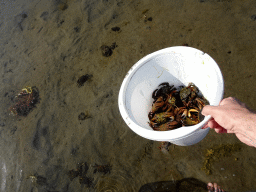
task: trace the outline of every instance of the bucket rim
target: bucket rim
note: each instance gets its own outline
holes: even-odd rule
[[[220,100],[213,104],[213,106],[217,106],[223,98],[224,92],[224,83],[223,76],[219,67],[215,60],[206,53],[202,51],[192,47],[182,46],[176,46],[172,47],[165,48],[149,54],[145,56],[135,63],[127,73],[122,83],[119,93],[118,100],[119,110],[122,117],[129,128],[139,135],[145,138],[153,140],[162,141],[172,140],[174,141],[179,140],[185,138],[201,129],[209,121],[211,117],[210,115],[205,117],[203,121],[196,125],[192,126],[187,126],[172,130],[166,131],[158,131],[152,130],[142,127],[136,123],[130,118],[125,106],[125,98],[126,90],[130,80],[136,71],[149,60],[158,55],[169,53],[180,53],[184,54],[184,52],[194,52],[203,56],[201,57],[207,57],[211,58],[214,62],[213,66],[219,75],[221,87],[218,87],[221,93]],[[190,129],[184,133],[185,128]]]

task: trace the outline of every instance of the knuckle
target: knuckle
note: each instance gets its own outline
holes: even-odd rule
[[[233,98],[235,97],[228,97],[227,100],[232,100],[232,101],[237,99]]]

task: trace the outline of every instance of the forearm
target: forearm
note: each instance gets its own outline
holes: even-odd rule
[[[256,146],[256,114],[254,112],[250,112],[249,114],[245,116],[243,121],[241,123],[240,131],[241,131],[240,133],[250,140],[250,144],[254,146],[255,148]]]

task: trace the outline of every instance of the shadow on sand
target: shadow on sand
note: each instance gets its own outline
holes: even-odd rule
[[[162,181],[151,183],[146,184],[141,187],[139,191],[140,192],[207,192],[207,184],[194,178],[183,178],[185,179],[178,180],[166,181]]]

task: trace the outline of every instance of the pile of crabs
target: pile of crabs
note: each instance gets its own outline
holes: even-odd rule
[[[175,85],[170,86],[168,82],[160,84],[158,89],[153,92],[152,97],[154,99],[151,110],[148,115],[150,121],[149,124],[154,130],[159,131],[166,131],[175,129],[184,126],[190,126],[195,125],[202,121],[205,117],[201,115],[201,111],[204,106],[210,104],[203,96],[199,96],[199,90],[193,83],[189,83],[187,87],[181,86],[177,89],[173,86]]]

